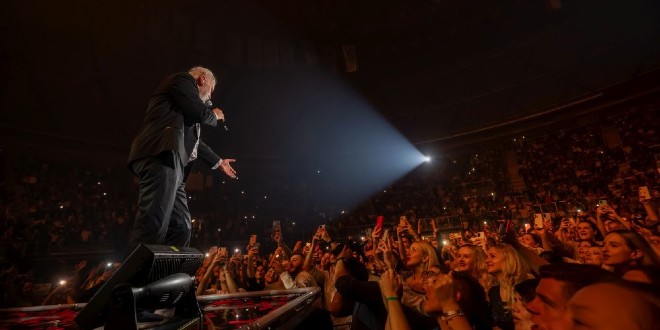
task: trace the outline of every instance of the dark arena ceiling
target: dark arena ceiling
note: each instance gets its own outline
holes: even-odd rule
[[[78,148],[124,157],[142,121],[147,98],[164,76],[199,64],[214,69],[220,81],[213,100],[223,107],[234,130],[230,136],[224,136],[224,148],[241,157],[264,158],[298,153],[295,143],[320,137],[315,133],[334,118],[326,112],[337,112],[346,121],[361,107],[374,109],[415,145],[444,141],[458,135],[546,111],[556,115],[555,109],[576,109],[566,104],[579,104],[597,98],[624,98],[634,94],[650,94],[658,87],[657,70],[660,66],[660,1],[644,0],[297,0],[172,0],[68,1],[12,0],[4,3],[0,21],[2,82],[0,123],[6,145],[21,145],[32,148],[71,150]],[[341,135],[342,126],[330,130]],[[209,132],[211,139],[224,133]],[[350,95],[350,100],[337,100],[343,95]],[[323,120],[308,120],[319,115]]]

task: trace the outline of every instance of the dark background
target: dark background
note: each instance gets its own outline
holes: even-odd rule
[[[121,163],[142,121],[147,98],[164,76],[199,64],[214,69],[220,80],[213,100],[225,110],[231,131],[205,129],[205,140],[221,154],[240,158],[245,166],[251,162],[275,164],[305,157],[332,156],[344,151],[352,133],[370,130],[364,123],[381,116],[421,149],[432,149],[460,134],[497,123],[503,123],[564,104],[600,96],[601,91],[653,73],[660,65],[660,14],[657,1],[428,0],[248,1],[159,1],[151,0],[97,1],[5,1],[0,15],[1,47],[0,126],[5,143],[45,153],[92,155],[103,161]],[[343,46],[353,46],[358,71],[347,72]],[[655,80],[633,91],[639,93],[658,85]],[[622,92],[620,98],[627,97],[633,92]]]

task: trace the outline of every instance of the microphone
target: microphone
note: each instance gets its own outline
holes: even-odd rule
[[[209,108],[213,108],[212,100],[208,99],[203,103]],[[230,131],[229,130],[227,126],[224,117],[221,121],[221,123],[223,127],[226,131]]]

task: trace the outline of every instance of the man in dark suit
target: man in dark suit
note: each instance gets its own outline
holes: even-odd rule
[[[150,98],[143,126],[132,144],[128,162],[129,167],[139,179],[139,189],[138,210],[134,225],[129,236],[128,253],[141,243],[163,245],[188,246],[190,242],[191,220],[184,188],[185,182],[184,167],[198,157],[213,169],[221,169],[228,177],[236,178],[236,173],[231,164],[235,159],[222,159],[211,150],[200,138],[200,123],[215,127],[218,121],[224,120],[224,115],[219,108],[212,109],[206,105],[215,87],[216,79],[211,71],[202,67],[196,67],[187,72],[176,73],[166,78]]]

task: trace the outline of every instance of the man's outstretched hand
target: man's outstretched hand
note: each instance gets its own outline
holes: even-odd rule
[[[237,179],[237,173],[230,164],[236,161],[235,159],[223,159],[220,164],[219,167],[226,175],[234,179]]]

